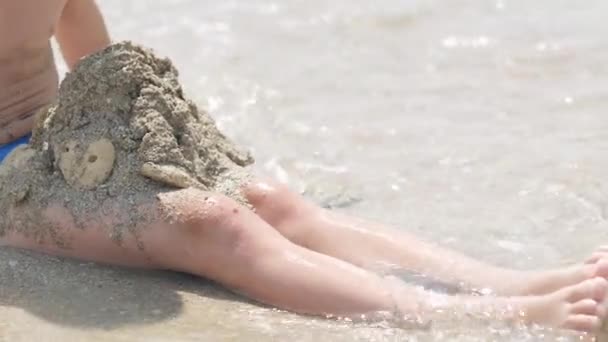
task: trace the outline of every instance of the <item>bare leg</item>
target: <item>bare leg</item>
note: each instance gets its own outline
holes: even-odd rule
[[[605,302],[608,289],[608,281],[603,278],[593,278],[578,284],[569,286],[549,294],[536,296],[504,297],[476,297],[472,298],[459,296],[452,297],[452,303],[448,300],[446,305],[453,305],[452,309],[457,311],[463,310],[474,315],[480,313],[491,314],[493,318],[501,318],[509,320],[521,319],[526,323],[532,323],[581,331],[596,332],[600,330],[603,321],[606,316],[606,307],[600,303]]]
[[[44,210],[42,223],[55,230],[55,234],[62,242],[61,246],[48,239],[43,242],[34,237],[13,231],[0,238],[0,244],[40,251],[46,253],[111,264],[182,271],[209,278],[260,302],[303,313],[345,315],[355,312],[394,311],[394,302],[386,282],[378,276],[340,260],[305,249],[290,242],[248,209],[225,197],[190,189],[161,195],[159,200],[153,199],[142,202],[138,216],[156,218],[137,227],[138,237],[125,233],[120,244],[110,238],[110,234],[115,226],[124,222],[125,211],[108,201],[93,217],[86,218],[84,227],[77,227],[72,213],[62,206],[54,205]],[[34,231],[21,225],[34,220],[27,219],[32,210],[25,203],[8,212],[11,221],[22,231]],[[166,211],[170,219],[164,219]]]
[[[420,240],[405,232],[319,208],[283,186],[270,182],[256,182],[247,187],[248,198],[254,205],[258,214],[293,242],[324,254],[330,255],[367,269],[377,270],[381,266],[395,267],[421,273],[445,282],[464,285],[469,288],[482,289],[487,288],[500,295],[526,295],[550,293],[565,286],[571,285],[597,276],[608,278],[608,247],[604,250],[600,249],[587,263],[560,269],[544,271],[520,271],[498,267],[470,258],[462,254]]]
[[[157,199],[141,202],[139,214],[151,218],[137,227],[137,237],[126,236],[119,245],[109,238],[109,233],[122,219],[125,210],[109,203],[94,217],[86,218],[84,230],[76,227],[73,215],[61,206],[52,206],[43,211],[43,223],[53,227],[63,243],[59,246],[51,241],[43,242],[14,231],[0,239],[0,243],[54,254],[107,263],[183,271],[209,278],[261,302],[302,313],[313,314],[353,315],[366,313],[399,311],[403,316],[431,316],[436,308],[455,310],[463,308],[473,312],[497,312],[497,319],[517,319],[519,311],[526,322],[543,324],[586,331],[596,331],[606,311],[599,303],[605,300],[608,284],[603,278],[586,281],[545,296],[499,298],[489,297],[451,297],[442,295],[439,307],[432,300],[437,296],[402,284],[397,286],[372,273],[335,258],[315,252],[292,243],[252,212],[229,199],[195,190],[184,190],[162,195]],[[11,222],[22,225],[31,212],[25,203],[9,212]]]

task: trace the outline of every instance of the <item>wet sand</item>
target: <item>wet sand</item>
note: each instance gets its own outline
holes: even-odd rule
[[[368,337],[378,338],[382,341],[402,341],[408,332],[382,328],[361,326],[355,327],[351,324],[304,317],[263,307],[226,291],[210,282],[189,275],[171,272],[145,271],[100,265],[53,257],[11,248],[1,247],[0,252],[0,341],[30,341],[34,340],[55,341],[85,340],[92,341],[239,341],[245,336],[251,341],[319,338],[335,341],[366,341]],[[292,328],[290,333],[275,328],[279,326]],[[361,334],[354,335],[353,330]]]
[[[564,341],[569,341],[562,332],[558,335],[546,330],[513,330],[501,325],[473,325],[463,321],[428,327],[435,331],[433,339],[428,337],[428,329],[409,329],[382,322],[366,324],[307,317],[265,307],[229,292],[209,281],[185,274],[172,272],[135,270],[53,257],[12,248],[0,247],[0,341],[30,341],[34,340],[55,341],[203,341],[362,341],[436,341],[438,329],[444,341],[461,341],[482,342],[489,338],[531,338],[535,341],[555,341],[558,336]],[[484,332],[478,336],[470,335],[475,331]]]

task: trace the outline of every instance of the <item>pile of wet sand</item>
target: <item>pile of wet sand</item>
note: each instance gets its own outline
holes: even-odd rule
[[[82,60],[73,71],[67,74],[60,87],[57,103],[39,113],[30,145],[17,148],[0,166],[0,212],[9,214],[0,217],[0,236],[13,229],[42,240],[50,239],[59,244],[63,243],[51,226],[41,223],[42,218],[36,211],[51,204],[65,206],[78,221],[92,216],[109,201],[129,213],[137,213],[136,207],[142,202],[164,192],[191,187],[225,194],[242,203],[246,203],[240,192],[241,185],[250,177],[246,167],[254,162],[252,157],[224,136],[218,129],[210,116],[185,97],[178,81],[178,73],[169,60],[157,57],[150,51],[129,42],[121,42],[113,45]],[[111,235],[119,242],[126,231],[135,234],[134,222],[142,218],[131,217],[115,227]],[[28,209],[27,222],[11,222],[11,210],[21,206]]]

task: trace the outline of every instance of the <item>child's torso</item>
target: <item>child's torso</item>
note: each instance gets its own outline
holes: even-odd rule
[[[58,78],[50,43],[50,39],[54,33],[55,26],[59,19],[66,0],[0,0],[0,145],[7,143],[25,134],[31,129],[33,121],[32,115],[39,108],[53,101],[56,95]]]

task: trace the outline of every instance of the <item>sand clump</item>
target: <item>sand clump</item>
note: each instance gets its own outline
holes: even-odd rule
[[[60,87],[57,102],[39,113],[30,145],[17,148],[0,167],[0,212],[7,213],[18,206],[26,204],[32,221],[43,219],[35,211],[51,204],[63,205],[72,212],[77,224],[84,226],[82,222],[103,208],[109,202],[135,214],[138,203],[164,192],[190,187],[224,194],[246,204],[240,189],[250,176],[247,166],[253,163],[252,157],[224,136],[217,128],[212,118],[184,96],[178,80],[178,73],[169,60],[156,57],[152,52],[129,42],[121,42],[113,45],[82,60],[73,71],[67,74]],[[43,224],[9,224],[7,214],[0,218],[0,236],[10,229],[20,230],[27,235],[36,235],[40,240],[57,235]],[[115,227],[113,234],[118,242],[126,230],[135,234],[134,227],[138,217],[129,217]]]

